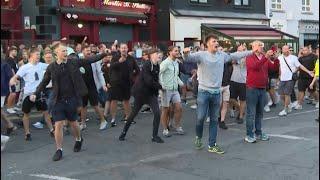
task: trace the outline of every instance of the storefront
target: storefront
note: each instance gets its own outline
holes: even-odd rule
[[[60,16],[61,24],[61,37],[66,37],[77,42],[81,42],[84,37],[87,36],[89,41],[94,43],[103,42],[107,43],[116,40],[120,42],[155,40],[156,38],[156,27],[154,19],[155,17],[155,12],[154,5],[139,3],[121,1],[107,0],[97,0],[93,1],[85,0],[62,0],[59,10],[61,17]]]
[[[295,52],[298,52],[298,38],[289,34],[280,31],[265,25],[245,25],[227,24],[229,25],[223,24],[201,24],[201,35],[203,40],[208,34],[215,34],[219,39],[219,43],[224,47],[229,47],[234,45],[238,43],[242,44],[244,43],[248,45],[254,40],[259,40],[263,41],[265,45],[265,49],[270,49],[274,45],[280,47],[285,44],[292,46]]]
[[[17,0],[9,0],[11,1],[5,0],[1,0],[1,38],[2,40],[7,39],[22,38],[22,32],[21,34],[22,28],[22,24],[21,5],[21,1]]]
[[[303,20],[299,22],[299,31],[300,35],[299,39],[300,43],[300,47],[308,46],[311,45],[314,49],[319,43],[319,21],[311,21]]]

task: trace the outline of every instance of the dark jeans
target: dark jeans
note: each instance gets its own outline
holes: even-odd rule
[[[253,132],[254,126],[255,124],[255,134],[260,136],[262,132],[261,127],[261,122],[263,118],[263,112],[266,100],[266,91],[265,89],[247,88],[246,93],[246,100],[247,104],[246,109],[246,120],[247,136],[253,137],[254,136]]]
[[[201,90],[199,90],[197,100],[198,107],[197,110],[196,133],[196,135],[200,138],[202,138],[203,134],[203,129],[204,121],[207,115],[208,114],[210,118],[209,129],[209,146],[214,146],[216,142],[217,132],[217,124],[220,108],[220,93],[216,94],[212,94],[207,91]]]
[[[158,132],[160,121],[160,113],[158,101],[158,96],[154,96],[146,97],[136,96],[138,97],[134,97],[134,106],[131,113],[128,118],[123,130],[123,132],[127,133],[128,129],[129,129],[132,122],[137,115],[144,104],[145,104],[149,105],[154,115],[153,126],[153,137],[154,137],[158,136]]]
[[[295,92],[295,88],[292,89],[291,98],[291,102],[297,101],[296,93]],[[296,80],[294,83],[294,87],[295,86]]]

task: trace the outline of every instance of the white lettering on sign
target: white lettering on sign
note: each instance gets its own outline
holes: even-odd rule
[[[128,2],[117,1],[109,0],[101,0],[103,1],[102,4],[106,6],[111,6],[118,7],[129,8],[145,10],[149,11],[151,8],[151,6],[144,4]]]
[[[85,2],[85,0],[77,0],[77,2]]]

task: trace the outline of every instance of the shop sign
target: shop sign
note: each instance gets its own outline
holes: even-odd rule
[[[138,3],[128,2],[121,1],[107,0],[102,0],[102,5],[107,7],[111,7],[126,8],[139,10],[148,11],[146,12],[150,11],[151,7],[150,5]]]
[[[319,23],[317,22],[300,22],[300,28],[299,26],[300,32],[301,33],[312,33],[319,34]]]

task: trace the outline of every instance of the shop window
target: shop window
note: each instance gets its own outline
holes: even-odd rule
[[[239,6],[249,6],[250,5],[250,1],[249,3],[250,0],[235,0],[234,3],[234,5]]]
[[[302,11],[305,12],[310,12],[311,10],[310,0],[302,0]]]
[[[282,10],[282,0],[271,0],[271,8],[274,10]]]
[[[207,4],[208,2],[208,0],[190,0],[191,3],[196,3],[203,4]]]

